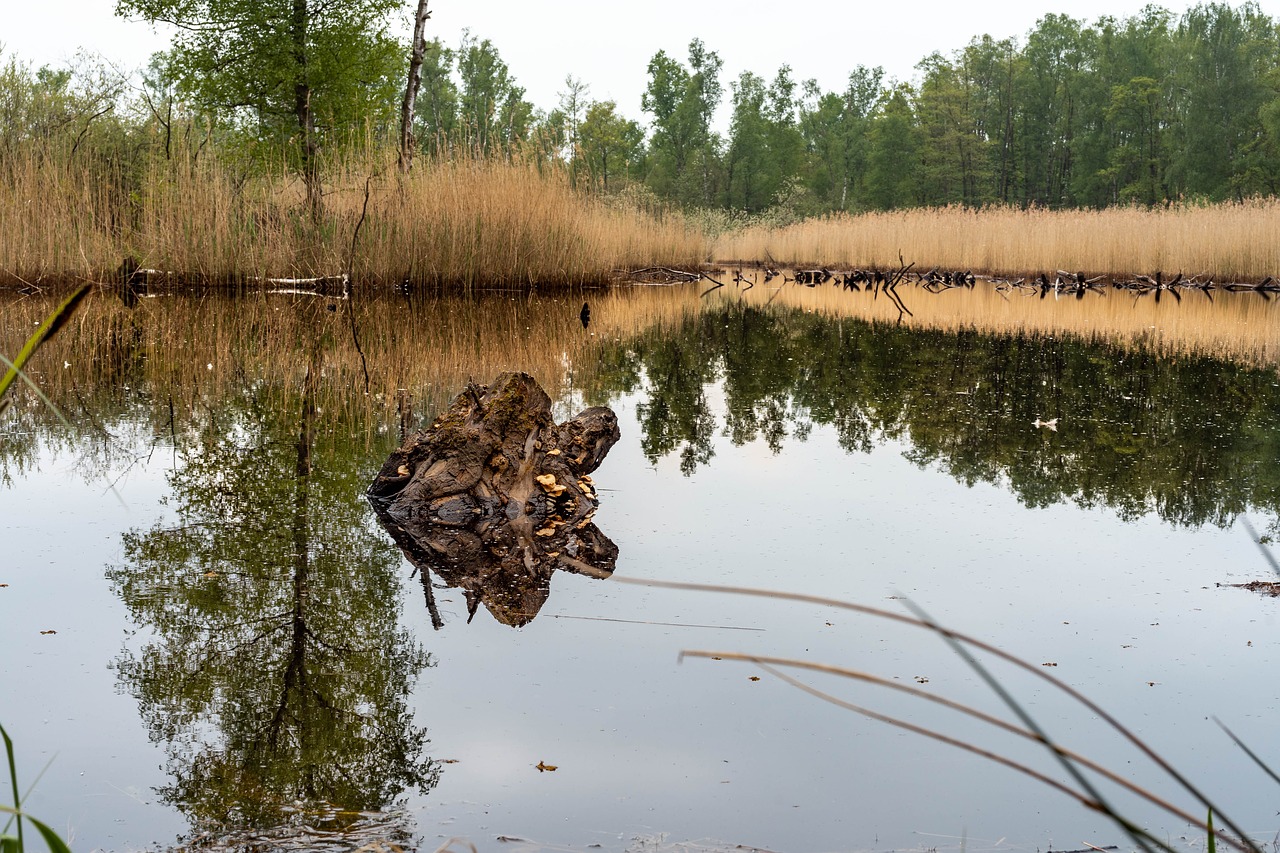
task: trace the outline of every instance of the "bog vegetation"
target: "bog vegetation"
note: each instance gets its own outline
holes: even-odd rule
[[[265,0],[250,7],[224,0],[123,0],[120,12],[177,25],[175,43],[136,75],[85,58],[73,67],[33,69],[11,53],[0,58],[0,275],[11,283],[115,270],[126,257],[147,268],[218,282],[349,273],[360,281],[521,285],[586,282],[635,265],[692,266],[714,257],[871,265],[904,255],[918,263],[1011,273],[1065,267],[1099,271],[1164,270],[1258,280],[1280,269],[1264,246],[1280,244],[1280,213],[1266,199],[1280,190],[1280,27],[1255,4],[1203,3],[1178,16],[1155,5],[1128,19],[1047,15],[1022,37],[982,35],[951,52],[924,57],[912,81],[889,80],[879,68],[851,67],[845,89],[827,92],[783,66],[769,77],[749,71],[725,82],[719,53],[695,38],[682,59],[660,51],[651,58],[642,102],[647,124],[621,114],[615,101],[592,99],[589,83],[570,76],[558,104],[535,107],[491,41],[469,34],[455,47],[417,36],[410,46],[388,34],[396,4],[383,0]]]

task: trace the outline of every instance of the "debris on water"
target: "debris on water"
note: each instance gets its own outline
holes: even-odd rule
[[[540,772],[553,772],[559,769],[557,765],[546,764],[545,762],[540,760],[536,767]]]
[[[1217,587],[1226,587],[1243,589],[1271,597],[1280,597],[1280,582],[1266,581],[1251,581],[1251,582],[1239,584],[1226,584],[1218,583],[1214,585]]]

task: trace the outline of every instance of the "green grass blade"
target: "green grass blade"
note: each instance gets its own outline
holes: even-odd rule
[[[0,736],[4,740],[10,775],[10,781],[12,788],[14,805],[12,811],[13,816],[5,826],[6,831],[11,822],[16,818],[17,824],[17,834],[16,838],[17,850],[21,851],[23,847],[23,835],[22,818],[19,810],[21,806],[16,771],[16,762],[13,751],[12,741],[4,727],[0,724]]]
[[[41,821],[28,817],[28,819],[40,833],[51,853],[71,853],[70,849],[57,833]]]
[[[1216,837],[1213,825],[1213,813],[1211,808],[1208,812],[1206,825],[1207,829],[1207,853],[1217,853],[1217,848]]]
[[[5,374],[0,380],[0,399],[4,396],[10,386],[22,371],[26,363],[42,345],[55,335],[68,320],[78,305],[89,294],[93,284],[86,282],[73,291],[28,339],[20,352],[13,360]],[[0,402],[0,413],[5,405]]]

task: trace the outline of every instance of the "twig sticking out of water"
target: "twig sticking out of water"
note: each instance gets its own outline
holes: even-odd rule
[[[1261,849],[1202,792],[1134,733],[1096,703],[1065,682],[1039,667],[975,637],[945,628],[925,618],[907,615],[867,605],[822,596],[752,588],[641,579],[614,576],[614,582],[661,588],[736,594],[813,604],[843,609],[935,632],[948,641],[954,649],[962,649],[964,658],[973,663],[969,649],[984,652],[1042,679],[1066,694],[1120,734],[1145,755],[1207,809],[1211,809],[1239,839],[1234,839],[1222,832],[1217,833],[1224,842],[1246,853],[1262,853]],[[1141,848],[1149,849],[1150,838],[1112,810],[1107,815],[1126,831]],[[1060,751],[1031,720],[1026,726],[1063,761],[1066,750]],[[1100,796],[1090,796],[1094,801],[1105,805]],[[1013,702],[1006,692],[1002,697],[1008,702]],[[1166,847],[1162,842],[1154,840],[1158,847]],[[1022,709],[1015,707],[1015,714]],[[1030,719],[1024,716],[1024,723]]]

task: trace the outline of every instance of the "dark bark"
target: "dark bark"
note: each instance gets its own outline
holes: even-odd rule
[[[548,596],[551,576],[559,569],[604,579],[613,573],[618,548],[591,522],[599,501],[590,477],[619,437],[616,415],[608,408],[592,407],[558,426],[550,414],[550,400],[533,378],[519,372],[500,375],[491,387],[470,385],[427,430],[411,437],[392,453],[368,490],[378,518],[430,586],[430,571],[465,592],[471,616],[481,603],[502,623],[518,627],[532,620]]]
[[[309,79],[308,60],[309,51],[308,38],[310,19],[310,11],[307,0],[293,0],[290,30],[295,63],[294,108],[299,130],[301,164],[307,196],[308,205],[314,219],[319,217],[321,197],[318,169],[314,114],[311,105],[312,92]]]

